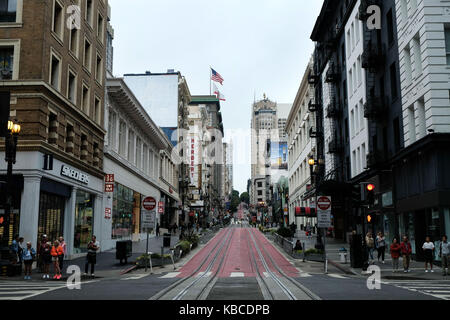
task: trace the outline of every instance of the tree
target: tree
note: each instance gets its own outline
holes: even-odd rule
[[[232,193],[231,200],[230,210],[232,213],[236,212],[241,201],[240,202],[239,192],[235,190],[234,189]]]
[[[249,193],[247,192],[243,192],[240,196],[240,201],[246,203],[248,206],[250,203]]]

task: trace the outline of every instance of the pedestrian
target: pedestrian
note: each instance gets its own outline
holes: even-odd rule
[[[91,277],[94,277],[95,266],[96,262],[97,252],[100,248],[100,243],[96,240],[96,236],[94,235],[88,245],[88,251],[85,266],[85,275],[87,275],[89,267],[90,264],[91,266]]]
[[[59,256],[63,254],[63,250],[58,240],[55,240],[51,249],[52,263],[53,261],[54,271],[55,274],[53,278],[55,280],[59,280],[62,278],[61,271],[59,264]]]
[[[26,248],[23,251],[22,258],[24,265],[25,272],[24,270],[25,275],[24,279],[27,280],[31,280],[32,271],[32,267],[33,261],[34,261],[36,256],[36,252],[32,247],[32,246],[31,242],[27,242]]]
[[[302,251],[303,249],[301,243],[300,239],[299,241],[298,239],[294,248],[294,251]]]
[[[399,261],[401,249],[401,247],[399,243],[397,238],[395,238],[394,237],[393,242],[390,247],[391,256],[393,261],[393,273],[398,272],[399,266]]]
[[[410,266],[412,250],[412,247],[410,242],[407,236],[404,236],[401,245],[401,252],[403,260],[404,272],[405,273],[409,273],[411,272],[409,268]]]
[[[372,263],[374,259],[373,253],[375,248],[375,242],[374,240],[371,232],[368,232],[366,236],[366,242],[368,253],[370,258],[370,262]]]
[[[47,240],[47,236],[45,234],[43,237],[43,242],[41,243],[40,250],[39,254],[42,260],[43,274],[44,272],[43,279],[50,279],[50,274],[49,276],[50,270],[50,266],[52,262],[51,248],[50,244]]]
[[[381,232],[379,232],[376,239],[377,248],[378,256],[378,260],[380,263],[380,258],[382,259],[382,263],[385,264],[385,256],[386,244],[386,240],[383,233]]]
[[[63,236],[59,237],[60,246],[61,246],[63,250],[63,255],[62,253],[59,257],[59,266],[61,270],[62,273],[63,271],[63,265],[65,257],[65,256],[67,253],[67,246],[65,241],[63,237],[61,237]]]
[[[442,238],[442,241],[440,245],[440,257],[442,260],[442,265],[443,275],[446,276],[448,275],[449,260],[450,254],[450,246],[448,242],[448,239],[446,235],[445,234]]]
[[[10,246],[10,253],[11,251],[10,259],[13,264],[17,264],[19,260],[19,239],[20,239],[19,235],[15,235],[13,240]]]
[[[425,272],[428,273],[428,264],[430,264],[430,272],[432,273],[434,272],[433,267],[433,260],[435,249],[434,243],[432,242],[430,237],[426,237],[425,243],[424,243],[422,248],[424,252],[425,262]]]
[[[156,236],[159,237],[160,235],[160,227],[159,223],[157,223],[156,228]]]

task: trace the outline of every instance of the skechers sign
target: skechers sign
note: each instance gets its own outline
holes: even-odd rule
[[[67,166],[63,165],[61,169],[61,175],[80,182],[85,184],[89,184],[89,176],[85,174],[71,168]]]

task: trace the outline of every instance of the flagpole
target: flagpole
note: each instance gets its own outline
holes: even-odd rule
[[[209,77],[210,87],[210,97],[212,94],[212,83],[211,85],[212,81],[212,69],[210,66],[210,73]]]

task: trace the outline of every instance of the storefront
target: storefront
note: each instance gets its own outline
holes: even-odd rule
[[[118,183],[115,183],[112,213],[112,233],[111,235],[112,239],[126,239],[131,238],[133,234],[139,234],[141,229],[140,227],[141,213],[141,203],[143,196],[139,193]]]
[[[23,188],[23,175],[14,175],[12,179],[11,186],[9,191],[11,196],[11,207],[9,221],[9,232],[6,232],[6,221],[3,221],[0,225],[0,241],[7,240],[3,237],[7,237],[8,244],[11,244],[14,237],[19,232],[20,220],[21,200],[21,196]],[[5,208],[7,192],[6,176],[0,176],[0,213],[3,214],[5,213]],[[3,218],[6,220],[6,217]]]
[[[87,252],[87,245],[92,237],[100,232],[99,214],[103,201],[103,181],[100,171],[96,175],[87,173],[73,164],[65,163],[55,158],[53,162],[53,167],[49,170],[43,170],[44,153],[36,152],[19,152],[17,156],[17,161],[14,167],[14,173],[22,182],[17,184],[14,190],[13,212],[15,216],[12,231],[18,234],[27,241],[31,241],[34,248],[37,248],[38,242],[44,234],[48,236],[49,241],[53,241],[63,236],[67,244],[67,253],[69,259],[77,257]],[[0,171],[5,169],[1,166]]]

